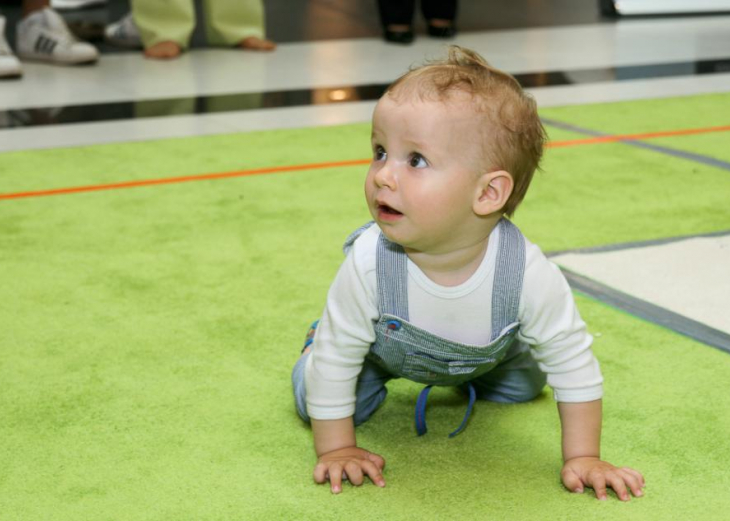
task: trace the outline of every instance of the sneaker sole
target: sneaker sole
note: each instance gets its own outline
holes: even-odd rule
[[[90,0],[86,2],[79,2],[59,0],[55,0],[51,2],[53,9],[62,10],[80,10],[103,5],[107,3],[107,0]]]
[[[51,65],[71,66],[80,65],[91,65],[96,63],[99,59],[99,57],[90,58],[85,60],[77,61],[50,60],[45,56],[38,56],[30,55],[18,54],[18,57],[22,59],[23,61],[27,61]]]

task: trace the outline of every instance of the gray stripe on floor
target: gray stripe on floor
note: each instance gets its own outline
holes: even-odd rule
[[[547,258],[572,253],[599,253],[639,248],[661,245],[695,238],[718,237],[730,235],[730,229],[724,231],[712,232],[704,234],[695,234],[691,235],[632,242],[592,247],[581,248],[551,252],[546,253]]]
[[[562,271],[572,288],[609,305],[698,341],[730,354],[730,335],[668,310],[611,288],[586,277],[577,274],[561,267]]]
[[[711,157],[649,143],[637,140],[623,140],[619,142],[629,145],[646,149],[687,160],[730,171],[730,163]],[[544,124],[565,130],[596,137],[603,137],[612,135],[584,128],[548,118],[540,118]]]

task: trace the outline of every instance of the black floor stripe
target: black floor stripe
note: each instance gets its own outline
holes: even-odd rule
[[[565,269],[561,268],[570,285],[574,289],[609,305],[698,341],[730,354],[730,335],[719,330],[715,329],[676,313],[626,294]]]
[[[378,99],[387,87],[387,83],[370,85],[248,93],[135,101],[4,110],[0,111],[0,128],[8,128],[104,121],[197,114],[204,114],[274,108],[373,100]],[[712,60],[590,69],[519,74],[515,76],[525,88],[537,88],[549,86],[615,81],[722,73],[730,72],[730,58]]]
[[[581,254],[590,253],[599,253],[624,250],[648,247],[672,243],[695,238],[719,237],[730,235],[730,229],[725,231],[711,232],[703,234],[697,234],[649,240],[615,244],[594,247],[580,248],[545,253],[547,257],[554,257],[566,254],[577,253]]]
[[[561,267],[561,269],[572,288],[607,304],[701,342],[726,352],[730,354],[730,335],[684,316],[619,291],[588,278]],[[571,253],[587,254],[625,250],[667,244],[695,238],[720,237],[730,235],[730,230],[715,232],[650,240],[586,248],[581,248],[546,253],[549,258]]]

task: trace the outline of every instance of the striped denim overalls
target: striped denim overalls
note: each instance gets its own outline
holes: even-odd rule
[[[389,241],[381,232],[377,246],[377,265],[376,270],[380,318],[375,326],[376,340],[371,347],[358,381],[356,408],[366,409],[364,417],[356,411],[355,422],[362,423],[379,406],[386,394],[384,384],[389,378],[402,377],[427,385],[418,398],[416,408],[416,428],[419,435],[426,433],[425,410],[426,400],[432,385],[459,386],[469,391],[469,406],[460,427],[449,436],[457,435],[465,427],[476,397],[505,402],[519,402],[534,398],[544,388],[545,378],[530,355],[528,347],[515,340],[519,327],[517,319],[525,267],[525,241],[520,231],[509,220],[503,219],[499,223],[500,237],[494,276],[492,295],[492,332],[490,343],[484,346],[467,345],[447,340],[409,323],[407,284],[408,284],[407,257],[402,247]],[[296,366],[293,376],[295,394],[303,393],[303,363],[297,363],[301,366],[298,377]],[[356,231],[347,239],[344,248],[346,253],[354,241],[373,223],[369,223]],[[297,397],[299,413],[307,420],[303,394]]]

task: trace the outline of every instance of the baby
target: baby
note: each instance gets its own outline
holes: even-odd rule
[[[363,484],[365,474],[378,486],[384,486],[384,458],[356,445],[355,426],[369,419],[386,397],[388,379],[403,377],[427,385],[416,401],[416,429],[419,435],[426,432],[426,400],[432,385],[458,386],[470,397],[466,416],[452,436],[464,429],[476,398],[505,403],[527,402],[540,394],[546,382],[552,387],[562,423],[563,485],[575,493],[592,486],[598,499],[606,499],[608,486],[624,501],[642,494],[644,479],[637,470],[616,467],[600,459],[602,375],[591,349],[592,339],[577,311],[571,291],[560,271],[508,219],[523,199],[542,154],[545,137],[534,103],[513,77],[488,65],[477,53],[453,45],[447,59],[411,70],[391,85],[374,109],[372,135],[373,158],[365,183],[366,200],[374,221],[353,233],[344,245],[347,256],[331,287],[321,320],[313,327],[292,376],[298,413],[312,425],[317,461],[313,478],[320,484],[329,480],[333,494],[341,491],[343,477],[355,485]]]

